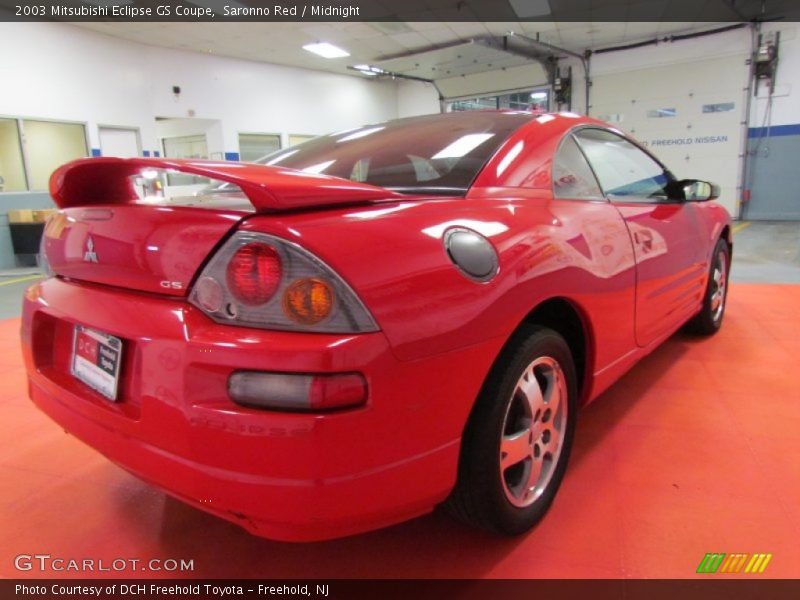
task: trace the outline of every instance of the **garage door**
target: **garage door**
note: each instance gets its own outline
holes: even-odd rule
[[[734,216],[738,215],[739,200],[740,156],[743,142],[744,92],[749,72],[746,62],[746,54],[741,54],[698,60],[688,63],[655,66],[651,68],[593,76],[591,114],[603,120],[610,121],[639,140],[667,165],[678,178],[709,179],[722,187],[721,202]]]

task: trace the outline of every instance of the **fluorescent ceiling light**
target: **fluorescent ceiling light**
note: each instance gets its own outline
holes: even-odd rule
[[[530,94],[530,98],[536,100],[542,100],[547,98],[547,92],[534,92]]]
[[[303,45],[303,49],[327,59],[340,58],[349,56],[348,52],[332,44],[325,42],[321,42]]]
[[[367,76],[373,76],[386,73],[383,69],[372,65],[366,64],[360,64],[356,65],[352,65],[352,69],[356,70]]]
[[[432,159],[457,158],[462,157],[490,138],[494,137],[494,133],[483,133],[479,134],[467,134],[456,140],[441,150],[436,154],[432,156]]]

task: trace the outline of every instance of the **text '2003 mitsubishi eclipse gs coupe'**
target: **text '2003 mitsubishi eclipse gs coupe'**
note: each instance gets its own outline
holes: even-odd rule
[[[64,428],[134,474],[185,501],[266,537],[295,541],[331,538],[385,526],[425,513],[442,504],[465,521],[506,535],[526,531],[546,513],[565,473],[579,407],[591,401],[635,363],[684,324],[704,335],[717,331],[723,318],[732,245],[729,214],[714,201],[719,188],[701,180],[677,180],[659,161],[620,132],[600,122],[577,115],[491,111],[455,113],[404,119],[324,136],[268,156],[258,164],[186,160],[93,158],[72,162],[53,173],[50,192],[60,209],[47,224],[41,248],[50,276],[26,291],[21,338],[33,402]]]

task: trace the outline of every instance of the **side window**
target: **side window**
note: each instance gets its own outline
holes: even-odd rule
[[[587,199],[594,200],[603,199],[603,194],[591,169],[581,151],[572,137],[568,136],[562,143],[553,163],[553,190],[555,198],[580,199]]]
[[[659,163],[632,143],[620,136],[606,130],[588,128],[576,132],[575,136],[589,161],[605,193],[610,196],[627,201],[653,202],[668,200],[667,186],[670,182],[670,176]]]

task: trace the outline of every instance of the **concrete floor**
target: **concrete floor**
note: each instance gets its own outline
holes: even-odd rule
[[[760,221],[738,223],[734,228],[734,252],[732,264],[731,280],[735,282],[768,283],[800,283],[800,222],[794,221],[778,222]]]
[[[734,228],[734,255],[731,277],[732,281],[746,283],[800,283],[800,222],[764,222],[738,222]],[[37,277],[32,274],[36,269],[25,268],[0,272],[0,319],[15,317],[20,314],[21,299],[24,291]]]
[[[13,269],[0,272],[0,319],[5,319],[19,316],[21,311],[21,306],[23,294],[26,288],[34,282],[42,277],[40,274],[36,274],[35,269],[27,268],[22,269]]]

